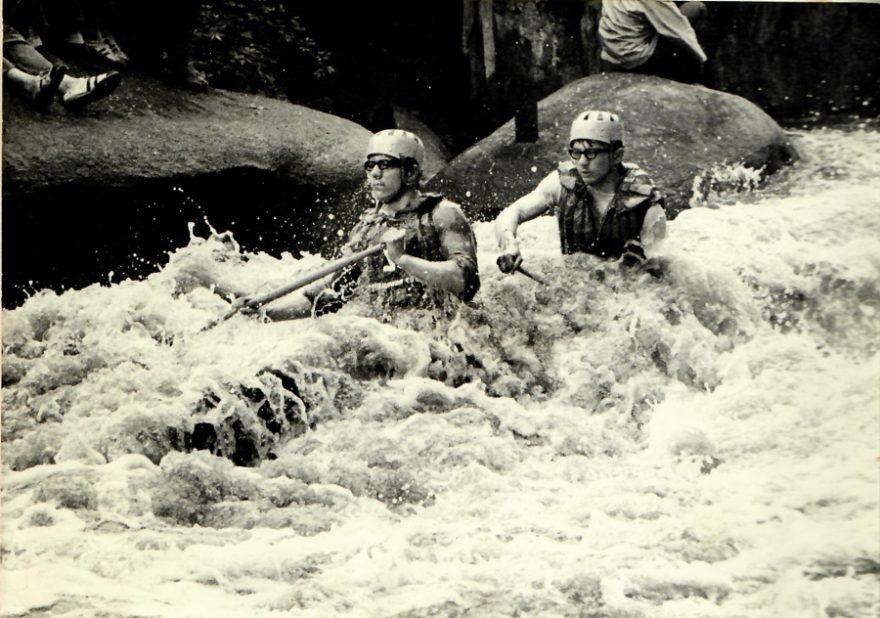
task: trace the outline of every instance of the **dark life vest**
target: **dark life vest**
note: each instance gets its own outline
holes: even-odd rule
[[[557,171],[563,190],[561,199],[555,210],[559,229],[562,254],[584,252],[603,257],[618,258],[624,253],[627,241],[639,241],[646,213],[651,206],[657,204],[662,205],[662,201],[650,178],[637,165],[621,164],[621,176],[608,209],[603,218],[598,212],[591,195],[572,163],[561,163]]]
[[[389,265],[384,254],[378,254],[351,266],[334,279],[330,287],[339,295],[334,301],[325,300],[326,306],[314,308],[317,315],[336,311],[359,290],[366,296],[375,294],[376,298],[371,301],[397,307],[437,307],[445,305],[450,294],[442,290],[430,288],[400,269]],[[440,236],[433,219],[433,211],[444,198],[438,194],[423,194],[414,206],[397,219],[381,214],[377,208],[365,213],[351,231],[349,246],[352,251],[360,251],[377,243],[387,229],[405,229],[404,253],[429,261],[443,261],[448,258],[443,253]],[[474,264],[472,269],[465,269],[466,288],[461,296],[463,300],[470,300],[480,287],[479,277]]]

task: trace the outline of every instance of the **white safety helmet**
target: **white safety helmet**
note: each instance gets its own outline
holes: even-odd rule
[[[617,141],[624,143],[624,127],[617,114],[607,111],[590,110],[579,113],[572,123],[571,127],[569,145],[576,140],[592,140],[610,143]]]
[[[367,146],[366,157],[377,154],[384,154],[402,160],[408,158],[414,159],[421,168],[425,157],[425,148],[421,139],[411,132],[398,129],[388,129],[374,134],[370,139]]]

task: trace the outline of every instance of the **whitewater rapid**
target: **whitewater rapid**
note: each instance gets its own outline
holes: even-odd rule
[[[241,314],[203,332],[230,305],[187,275],[192,264],[242,288],[272,289],[324,262],[318,257],[242,255],[232,238],[194,239],[152,277],[56,294],[45,290],[3,316],[3,498],[0,591],[1,616],[215,617],[232,616],[518,616],[611,618],[862,617],[880,614],[880,391],[880,132],[864,129],[806,131],[797,139],[804,159],[754,191],[720,188],[669,223],[664,277],[627,274],[591,256],[560,256],[554,220],[542,218],[521,227],[525,265],[549,283],[498,273],[491,224],[476,224],[483,289],[454,320],[435,324],[427,315],[367,317],[348,311],[314,320],[268,324]],[[746,177],[744,170],[718,170],[717,178]]]

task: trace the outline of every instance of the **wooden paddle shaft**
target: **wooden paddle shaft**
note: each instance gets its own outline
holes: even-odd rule
[[[287,285],[257,297],[250,299],[246,302],[232,307],[226,314],[203,327],[200,331],[209,330],[232,317],[245,307],[257,307],[284,296],[326,276],[338,271],[365,258],[383,251],[385,247],[384,243],[369,248],[357,253],[341,258],[299,278]]]
[[[326,276],[334,273],[365,258],[379,253],[384,250],[384,244],[379,244],[329,263],[324,266],[297,279],[285,286],[250,299],[244,306],[251,307],[257,307],[270,302],[308,285]]]

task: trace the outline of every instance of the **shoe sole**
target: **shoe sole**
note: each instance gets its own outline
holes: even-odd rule
[[[68,109],[74,111],[80,110],[88,104],[105,97],[118,87],[122,80],[122,75],[118,73],[111,73],[103,80],[97,83],[93,89],[82,94],[75,98],[66,101],[62,100],[63,105]]]

